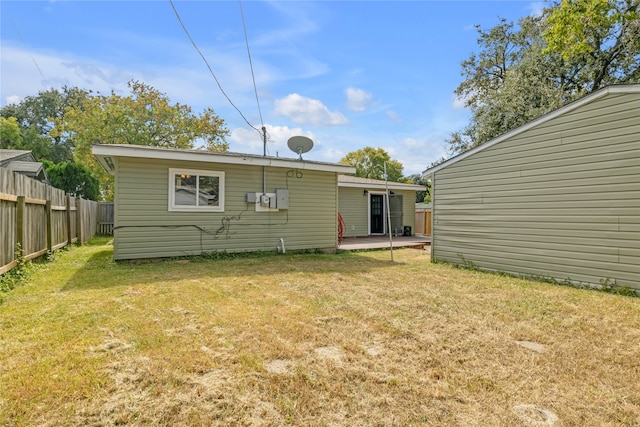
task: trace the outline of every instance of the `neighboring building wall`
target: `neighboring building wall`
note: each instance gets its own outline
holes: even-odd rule
[[[346,228],[344,237],[361,237],[368,236],[368,195],[364,195],[364,189],[360,188],[340,187],[338,191],[339,197],[339,211],[345,223]]]
[[[340,187],[338,192],[339,196],[339,211],[345,223],[346,229],[344,237],[365,237],[369,235],[369,196],[364,194],[365,188]],[[403,226],[412,226],[412,234],[415,234],[415,191],[393,190],[395,194],[403,196]],[[374,189],[369,189],[370,192],[379,193],[384,193],[384,190]]]
[[[337,246],[337,179],[335,173],[277,168],[267,168],[267,192],[274,192],[278,188],[289,188],[289,209],[276,212],[255,212],[255,203],[246,203],[246,192],[262,192],[262,167],[253,167],[193,162],[137,159],[120,157],[116,160],[114,255],[115,260],[193,255],[211,251],[276,251],[280,238],[284,239],[286,250],[317,249],[334,250]],[[169,168],[182,168],[225,172],[225,212],[168,212]]]
[[[434,176],[434,224],[433,259],[460,264],[467,263],[486,269],[597,284],[604,280],[615,281],[617,285],[640,289],[640,93],[621,94],[613,93],[577,108],[439,170]]]

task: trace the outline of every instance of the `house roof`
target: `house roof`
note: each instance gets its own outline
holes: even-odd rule
[[[285,158],[238,153],[222,152],[215,152],[200,150],[174,149],[122,144],[99,144],[91,146],[93,153],[106,171],[113,175],[116,169],[112,158],[119,157],[189,161],[197,162],[276,167],[301,169],[342,173],[355,173],[355,167],[347,165]]]
[[[31,176],[35,176],[39,174],[44,168],[42,163],[36,162],[17,161],[13,161],[5,167],[9,170],[19,172],[23,174]]]
[[[584,105],[611,94],[634,93],[640,93],[640,84],[634,84],[630,85],[619,85],[609,86],[586,96],[542,116],[528,123],[499,136],[454,157],[440,164],[428,169],[422,172],[424,177],[432,176],[436,172],[462,160],[476,153],[517,135],[537,126],[576,109]]]
[[[419,185],[406,183],[390,182],[387,183],[383,180],[378,180],[345,175],[338,175],[338,187],[345,187],[375,189],[385,190],[387,187],[391,190],[425,191],[427,187]]]
[[[30,161],[37,162],[31,151],[27,150],[0,149],[0,166],[3,166],[13,161],[18,160]]]

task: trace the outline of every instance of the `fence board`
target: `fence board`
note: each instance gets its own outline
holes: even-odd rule
[[[17,206],[16,205],[17,200],[13,178],[13,173],[4,168],[0,168],[0,191],[3,195],[15,197],[16,198],[11,200],[7,197],[0,198],[0,225],[2,232],[2,237],[0,240],[0,266],[5,266],[13,261],[16,241],[15,228],[16,219],[15,215]]]
[[[22,240],[23,257],[29,260],[42,256],[50,250],[56,250],[75,241],[80,244],[88,242],[96,233],[98,226],[98,203],[69,196],[62,190],[47,185],[20,174],[10,171],[5,168],[0,168],[0,275],[15,267],[16,263],[16,244]]]
[[[97,233],[103,235],[113,235],[114,219],[114,206],[113,202],[100,202],[98,208],[99,209],[98,216],[98,228]]]
[[[415,220],[416,234],[421,234],[427,236],[431,236],[432,231],[431,230],[431,217],[432,213],[430,209],[419,209],[421,210],[416,210],[415,215]]]

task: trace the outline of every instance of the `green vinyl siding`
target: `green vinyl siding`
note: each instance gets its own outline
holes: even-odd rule
[[[395,193],[403,195],[403,226],[410,226],[412,235],[415,235],[416,231],[415,226],[415,215],[416,191],[395,191]]]
[[[268,193],[274,193],[276,189],[289,189],[289,208],[268,212],[255,212],[255,203],[246,203],[246,192],[262,192],[263,169],[259,166],[234,165],[197,162],[158,160],[119,157],[117,161],[115,197],[115,260],[193,255],[213,251],[241,252],[246,251],[275,251],[282,237],[286,250],[300,250],[311,249],[334,250],[337,245],[337,173],[279,168],[267,168],[266,187]],[[174,212],[168,210],[169,168],[179,168],[225,172],[225,201],[224,212]]]
[[[433,257],[437,260],[455,263],[470,263],[484,269],[549,277],[560,280],[598,284],[605,280],[614,281],[617,285],[640,289],[640,93],[612,93],[585,104],[477,152],[435,172],[434,183],[434,226]]]
[[[369,209],[368,205],[369,201],[369,195],[363,193],[366,188],[340,187],[338,191],[339,197],[339,210],[346,227],[344,237],[365,237],[369,235]],[[411,226],[413,235],[415,232],[415,207],[416,191],[410,190],[393,190],[394,194],[403,196],[402,209],[402,226]],[[384,193],[384,190],[370,188],[366,190],[375,193]],[[385,224],[387,220],[385,217]]]
[[[369,197],[364,192],[364,188],[340,187],[338,191],[339,197],[339,210],[346,227],[344,237],[364,237],[369,235],[368,224],[368,203]]]

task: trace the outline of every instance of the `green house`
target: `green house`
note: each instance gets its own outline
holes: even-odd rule
[[[228,252],[310,250],[336,251],[338,243],[338,174],[355,173],[354,167],[330,163],[233,153],[170,149],[129,145],[93,145],[93,153],[106,171],[114,176],[114,258],[118,260],[184,256],[223,251]]]
[[[440,261],[471,265],[484,269],[552,278],[557,280],[596,285],[614,285],[640,289],[640,84],[604,88],[423,172],[432,182],[432,259]]]
[[[406,183],[390,182],[344,175],[339,175],[338,180],[338,187],[340,214],[343,220],[345,227],[344,237],[362,237],[389,234],[389,222],[387,216],[387,209],[389,210],[391,223],[391,233],[395,235],[415,235],[415,208],[416,192],[425,190],[424,186]],[[386,199],[387,189],[389,193],[389,204]]]

